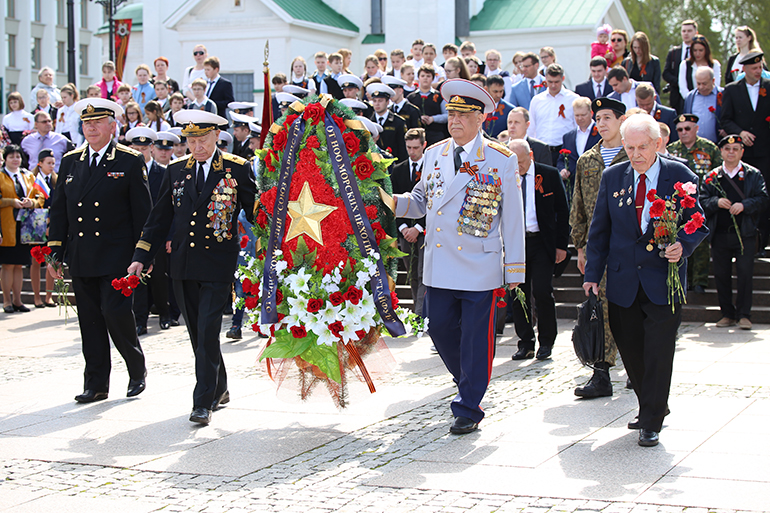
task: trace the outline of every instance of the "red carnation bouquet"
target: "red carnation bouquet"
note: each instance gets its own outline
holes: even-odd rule
[[[564,165],[564,169],[569,170],[569,157],[572,152],[567,149],[560,149],[559,152],[563,159]],[[571,174],[566,180],[568,183],[568,189],[567,187],[568,197],[571,187]]]
[[[62,273],[62,264],[51,257],[52,249],[47,246],[34,245],[30,252],[33,259],[39,264],[47,264],[55,272]],[[56,301],[59,308],[59,313],[61,316],[61,309],[64,308],[65,326],[69,316],[68,308],[73,307],[68,298],[69,284],[62,279],[55,279],[53,292],[56,294]]]
[[[727,194],[725,190],[722,186],[719,180],[721,172],[715,169],[707,175],[704,181],[705,183],[714,187],[723,198],[727,198]],[[735,216],[730,212],[731,219],[740,243],[741,251],[742,255],[744,251],[744,247],[740,231]],[[740,173],[743,173],[742,168]]]
[[[134,274],[130,274],[122,278],[114,278],[111,283],[114,289],[121,292],[124,296],[129,297],[140,284],[146,284],[146,280],[149,275],[149,273],[144,273],[140,276]]]
[[[663,199],[658,196],[655,189],[648,190],[647,200],[653,203],[650,208],[650,217],[654,225],[654,240],[660,249],[660,257],[665,259],[665,247],[677,243],[679,231],[683,229],[686,234],[692,234],[703,225],[705,219],[700,212],[693,213],[687,221],[683,223],[685,210],[695,207],[697,201],[693,195],[697,193],[697,185],[691,182],[676,182],[674,186],[675,190],[674,194]],[[668,295],[668,302],[674,311],[676,300],[686,304],[686,295],[679,276],[679,268],[683,261],[680,258],[680,262],[669,262],[667,279]]]

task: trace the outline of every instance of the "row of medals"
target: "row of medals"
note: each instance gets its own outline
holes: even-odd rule
[[[623,200],[622,196],[626,193],[626,189],[621,189],[619,192],[617,191],[612,194],[616,198],[620,197],[618,206],[621,207],[623,206]],[[632,198],[631,196],[632,188],[630,185],[628,189],[629,196],[626,200],[626,205],[632,205]],[[665,245],[659,245],[660,251],[659,255],[661,258],[665,258]],[[654,246],[650,242],[645,249],[649,252],[654,251]],[[667,207],[670,207],[670,201],[666,201]],[[658,221],[651,221],[655,222],[655,226],[657,226]]]
[[[458,223],[458,233],[465,233],[479,237],[487,237],[494,217],[498,212],[499,205],[502,198],[498,187],[493,184],[478,184],[474,183],[469,189]]]
[[[220,189],[223,194],[212,194],[211,199],[215,204],[216,209],[210,209],[206,215],[211,219],[214,230],[213,234],[216,238],[218,242],[222,242],[224,238],[231,239],[230,227],[228,211],[233,209],[225,207],[231,207],[232,194],[235,193],[235,189],[229,187],[225,187]]]

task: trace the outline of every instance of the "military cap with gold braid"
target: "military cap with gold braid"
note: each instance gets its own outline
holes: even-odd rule
[[[131,145],[144,146],[149,146],[158,139],[155,131],[147,127],[141,126],[143,127],[135,127],[129,130],[125,135],[126,139]]]
[[[477,111],[486,114],[493,112],[495,108],[495,103],[492,97],[485,89],[470,81],[463,79],[449,79],[444,82],[441,87],[441,94],[446,103],[446,108],[448,111],[469,112]]]
[[[180,137],[169,131],[162,131],[156,133],[157,139],[154,143],[156,147],[164,149],[173,149],[173,145],[181,143]]]
[[[764,55],[763,52],[753,52],[748,54],[739,61],[739,64],[744,65],[749,65],[754,64],[761,63]]]
[[[621,116],[625,114],[626,110],[626,105],[620,101],[604,97],[594,99],[590,107],[595,115],[599,111],[608,109],[613,111],[617,113]]]
[[[210,132],[219,129],[221,125],[228,125],[228,120],[210,112],[192,109],[178,111],[174,116],[174,121],[180,124],[182,129],[182,136],[187,137],[197,137],[205,135]]]
[[[80,117],[82,121],[101,119],[110,116],[116,118],[123,114],[123,110],[121,106],[110,100],[99,98],[85,98],[75,103],[72,108]]]
[[[676,121],[679,123],[687,122],[698,123],[699,119],[700,118],[696,115],[689,113],[684,113],[677,117]]]
[[[724,146],[728,144],[732,144],[737,143],[744,147],[746,147],[740,135],[731,134],[733,135],[728,135],[724,137],[718,142],[718,146],[720,149]]]

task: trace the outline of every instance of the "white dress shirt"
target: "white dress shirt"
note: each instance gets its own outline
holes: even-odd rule
[[[592,79],[591,78],[591,82],[593,89],[594,94],[596,98],[600,98],[600,97],[604,96],[604,90],[606,82],[606,78],[600,82],[596,82]]]
[[[408,165],[410,176],[410,178],[413,182],[414,178],[412,171],[413,165],[416,164],[416,170],[421,170],[423,166],[424,162],[424,155],[417,161],[411,160],[411,156],[408,160]],[[415,223],[414,228],[415,228],[422,233],[424,229],[419,223]],[[403,232],[403,230],[410,227],[405,223],[399,226],[399,232]]]
[[[97,164],[101,162],[110,144],[108,143],[98,151],[96,151],[89,145],[88,163],[89,167],[93,159],[94,152],[98,154]]]
[[[760,82],[761,81],[757,81],[754,85],[750,85],[746,81],[746,85],[752,106],[753,110],[757,111],[756,110],[759,96]]]
[[[730,170],[728,169],[726,164],[723,163],[723,171],[732,179],[734,179],[739,172],[743,167],[741,161],[739,161],[738,165],[734,168]]]
[[[540,140],[551,146],[561,146],[564,134],[576,128],[572,105],[573,100],[580,97],[575,93],[563,87],[557,95],[552,96],[547,89],[533,98],[530,104],[530,125],[528,131],[529,136]],[[563,106],[563,116],[558,114]]]
[[[469,157],[472,149],[474,145],[481,135],[479,134],[473,139],[465,145],[462,146],[463,150],[460,155],[462,162],[470,161]],[[444,172],[445,181],[445,189],[448,189],[453,180],[455,176],[455,173]],[[450,154],[454,159],[454,152],[458,145],[453,141],[450,150]]]
[[[638,85],[636,81],[632,79],[629,79],[631,86],[630,91],[620,94],[620,101],[626,105],[627,110],[633,108],[637,107],[635,92],[637,85]]]
[[[595,125],[595,121],[591,121],[591,122],[585,131],[581,130],[579,126],[577,127],[576,134],[576,145],[578,156],[582,156],[586,149],[586,145],[589,137]]]
[[[220,77],[220,75],[218,75],[213,79],[208,81],[208,84],[206,92],[206,97],[209,97]]]
[[[540,232],[535,204],[535,163],[533,159],[526,173],[526,187],[525,191],[526,197],[525,202],[526,206],[525,219],[525,226],[526,232]]]

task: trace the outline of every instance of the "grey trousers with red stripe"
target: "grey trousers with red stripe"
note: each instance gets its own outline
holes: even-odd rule
[[[451,408],[455,417],[466,417],[478,423],[485,417],[480,405],[490,381],[495,341],[495,321],[496,311],[493,291],[463,291],[426,287],[427,291],[422,313],[429,319],[428,332],[439,354],[458,387],[458,393],[452,402]]]

